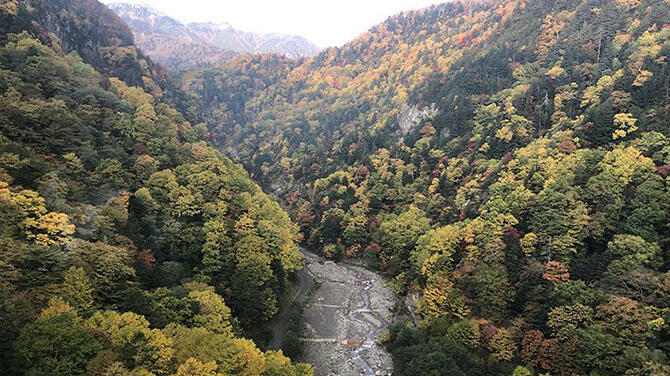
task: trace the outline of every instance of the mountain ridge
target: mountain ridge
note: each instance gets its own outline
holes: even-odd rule
[[[273,375],[312,376],[312,366],[293,362],[280,352],[260,349],[264,342],[244,338],[273,317],[279,309],[289,273],[302,267],[302,256],[297,249],[298,229],[276,200],[263,193],[243,169],[206,142],[209,134],[203,124],[190,123],[173,105],[168,73],[137,49],[129,28],[112,12],[96,0],[12,0],[0,2],[0,266],[0,368],[5,376],[41,375],[66,376],[100,375]]]
[[[670,332],[667,325],[652,334],[645,329],[650,321],[669,323],[670,282],[669,177],[670,165],[670,2],[663,0],[510,0],[502,1],[456,1],[395,15],[343,46],[330,48],[286,71],[282,61],[245,62],[184,74],[181,88],[191,96],[222,150],[246,167],[253,178],[284,201],[304,234],[304,245],[334,259],[360,257],[387,274],[396,293],[408,295],[411,315],[392,326],[387,344],[392,349],[396,374],[513,375],[587,375],[591,374],[644,375],[669,374]],[[250,90],[237,90],[239,82],[249,83]]]
[[[393,355],[394,375],[554,376],[597,375],[657,376],[670,374],[670,11],[669,0],[548,0],[456,1],[395,15],[344,46],[329,48],[311,58],[292,59],[274,54],[239,56],[213,67],[190,69],[173,77],[134,46],[129,28],[95,0],[5,0],[0,7],[0,279],[0,367],[13,376],[49,375],[312,375],[310,366],[292,363],[279,352],[262,351],[238,335],[252,333],[263,343],[262,325],[277,313],[291,273],[302,266],[298,243],[335,261],[354,258],[385,275],[388,287],[402,298],[387,334],[364,345],[385,346]],[[373,308],[377,298],[366,284],[357,301]],[[164,19],[166,36],[182,26]],[[168,96],[173,79],[183,97]],[[354,361],[359,351],[337,347]],[[147,13],[151,28],[162,16]],[[287,337],[300,344],[300,328]],[[202,141],[216,141],[218,151]]]
[[[137,43],[147,54],[172,70],[182,70],[223,64],[233,58],[242,54],[259,54],[274,53],[293,58],[311,57],[318,52],[319,48],[301,36],[276,33],[263,34],[238,30],[228,23],[196,22],[185,24],[149,6],[124,3],[111,3],[107,6],[120,16],[132,29]]]

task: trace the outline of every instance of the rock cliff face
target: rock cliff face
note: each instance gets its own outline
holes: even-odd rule
[[[65,53],[77,53],[85,63],[90,65],[97,71],[107,76],[119,78],[131,86],[139,86],[152,93],[169,97],[175,93],[169,82],[167,70],[154,62],[136,48],[132,31],[114,12],[96,0],[12,0],[2,3],[0,10],[0,44],[4,45],[11,34],[25,32],[32,34],[43,43]]]
[[[48,33],[53,33],[60,41],[61,46],[66,52],[75,51],[88,63],[100,68],[106,64],[101,48],[112,46],[131,46],[133,42],[133,34],[127,25],[105,6],[94,0],[79,0],[75,1],[57,0],[29,0],[21,2],[15,2],[18,16],[14,17],[10,14],[3,14],[0,24],[1,38],[5,38],[10,33],[15,33],[25,30],[33,32],[42,40],[47,41],[49,37]]]
[[[301,36],[278,34],[262,34],[240,31],[225,23],[194,23],[186,25],[156,10],[146,6],[121,3],[113,3],[108,6],[130,26],[135,36],[136,44],[152,58],[173,70],[185,70],[185,69],[220,65],[241,54],[258,54],[271,53],[296,58],[312,56],[319,52],[319,48]]]

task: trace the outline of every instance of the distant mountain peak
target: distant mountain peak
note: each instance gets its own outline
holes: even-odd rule
[[[117,2],[108,5],[117,15],[131,27],[138,46],[154,59],[173,70],[177,70],[221,64],[233,57],[243,54],[258,54],[271,53],[293,58],[309,57],[317,54],[321,49],[302,36],[273,33],[265,34],[238,30],[227,22],[197,22],[185,24],[150,6]]]
[[[189,23],[187,26],[191,28],[209,28],[213,29],[224,30],[233,29],[233,27],[230,23],[226,22],[213,22],[209,21],[207,22],[197,22]]]
[[[155,8],[145,3],[139,3],[135,4],[119,2],[116,2],[107,4],[108,7],[116,12],[121,10],[130,12],[131,11],[138,15],[152,15],[164,17],[167,17],[167,15]]]

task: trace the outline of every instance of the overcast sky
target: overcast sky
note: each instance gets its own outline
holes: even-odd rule
[[[145,4],[157,9],[168,15],[185,23],[202,21],[227,22],[240,30],[264,33],[273,32],[302,35],[321,47],[339,46],[361,34],[388,17],[401,11],[421,8],[434,4],[442,3],[447,0],[101,0],[105,3],[122,2]]]

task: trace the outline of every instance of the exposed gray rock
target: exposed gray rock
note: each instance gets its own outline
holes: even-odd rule
[[[314,364],[316,376],[337,375],[391,375],[393,368],[391,356],[379,341],[381,334],[387,330],[392,317],[391,309],[395,302],[395,296],[380,276],[359,266],[343,263],[327,261],[311,253],[306,253],[306,268],[320,286],[305,309],[303,318],[306,327],[305,348],[303,361]]]
[[[404,137],[415,127],[424,120],[434,118],[439,112],[439,110],[434,102],[430,106],[426,106],[421,109],[416,105],[411,106],[404,104],[400,110],[397,117],[400,130],[400,135]]]

